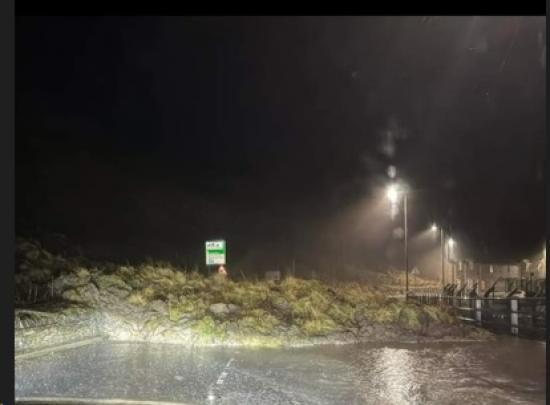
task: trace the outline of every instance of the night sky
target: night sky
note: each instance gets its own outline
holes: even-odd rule
[[[448,223],[465,256],[480,261],[519,260],[540,250],[544,236],[545,54],[545,17],[198,17],[95,17],[17,17],[16,24],[16,209],[18,234],[61,232],[96,256],[130,259],[149,255],[163,258],[184,257],[202,261],[204,239],[226,238],[232,263],[255,269],[280,265],[295,259],[304,263],[349,261],[373,266],[391,263],[388,245],[401,246],[391,235],[398,222],[384,213],[365,212],[380,204],[390,164],[411,188],[409,211],[411,237],[422,232],[434,221]]]

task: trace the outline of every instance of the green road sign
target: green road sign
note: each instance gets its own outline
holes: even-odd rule
[[[214,241],[206,241],[205,245],[206,259],[206,265],[226,265],[226,244],[225,240],[216,240]]]

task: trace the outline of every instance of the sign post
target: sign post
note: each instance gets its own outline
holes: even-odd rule
[[[226,240],[215,240],[213,241],[206,241],[205,243],[206,265],[210,267],[211,266],[222,266],[226,264]]]

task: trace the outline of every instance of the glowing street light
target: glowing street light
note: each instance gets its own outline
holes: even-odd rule
[[[453,260],[453,258],[456,259],[453,249],[455,247],[456,243],[454,239],[450,237],[449,238],[447,242],[448,249],[447,254],[448,260],[451,265],[452,275],[452,281],[454,284],[455,280],[455,276],[456,260]]]
[[[387,196],[388,198],[392,204],[396,204],[398,200],[399,196],[399,190],[397,185],[395,184],[391,184],[393,185],[388,186],[387,191]]]
[[[438,229],[437,225],[434,223],[433,225],[432,223],[431,230],[432,232],[436,232]]]

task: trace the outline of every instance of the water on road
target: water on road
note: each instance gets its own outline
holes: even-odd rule
[[[371,344],[317,347],[296,349],[186,348],[180,346],[127,343],[101,343],[16,362],[15,394],[18,399],[31,397],[142,400],[194,404],[377,404],[385,405],[414,404],[545,404],[545,343],[502,336],[497,342],[478,343],[398,344]]]

